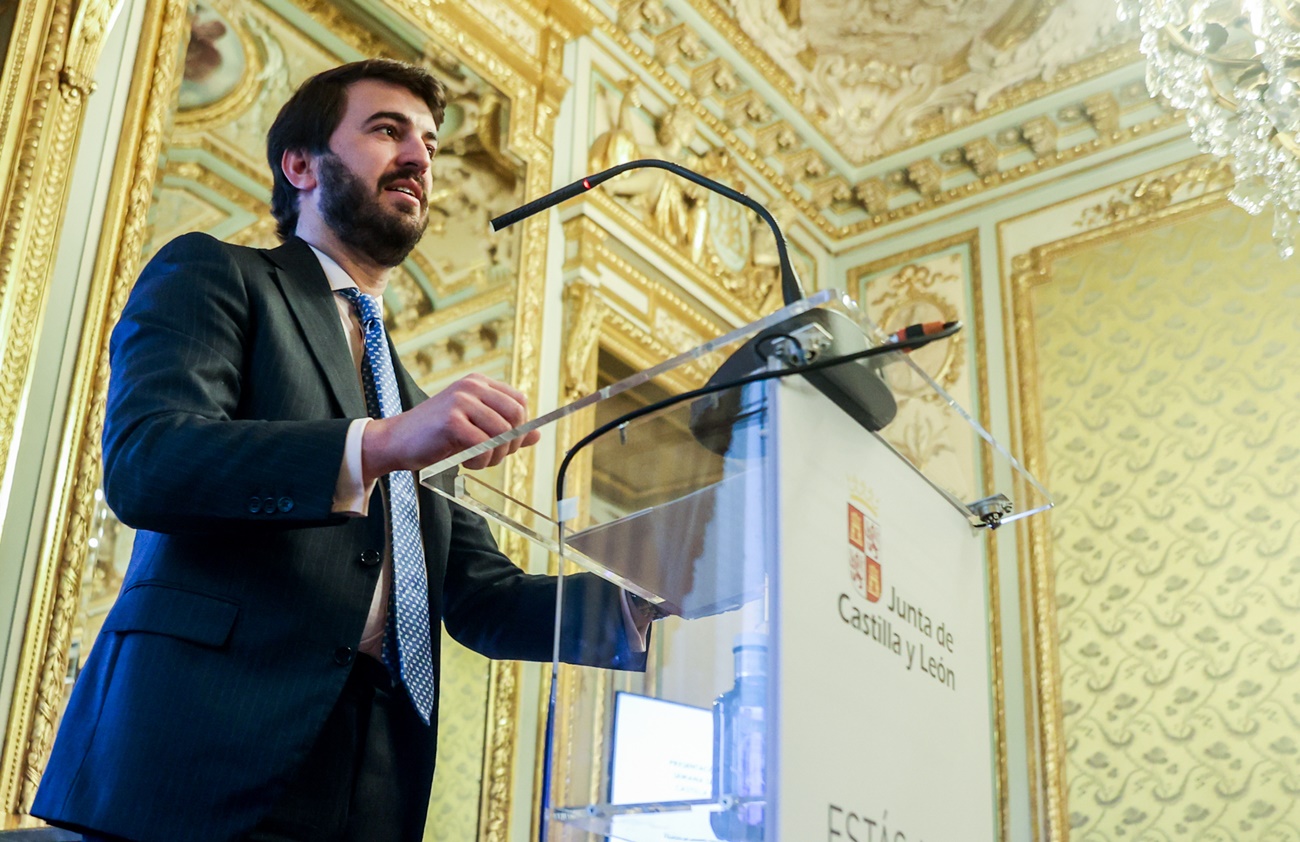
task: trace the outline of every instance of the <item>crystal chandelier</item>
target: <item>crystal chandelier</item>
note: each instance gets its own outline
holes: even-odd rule
[[[1147,87],[1187,113],[1193,142],[1212,155],[1230,158],[1236,182],[1228,197],[1253,215],[1270,205],[1274,212],[1273,237],[1283,258],[1294,253],[1300,198],[1300,55],[1300,2],[1277,0],[1118,0],[1120,18],[1138,20],[1142,34],[1140,49],[1148,60]]]

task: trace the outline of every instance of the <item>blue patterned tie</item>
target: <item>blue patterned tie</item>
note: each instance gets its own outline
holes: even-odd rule
[[[391,530],[393,571],[392,598],[389,608],[389,633],[385,639],[384,660],[393,669],[390,639],[396,639],[396,671],[422,721],[429,724],[433,704],[434,688],[431,652],[427,573],[421,539],[416,492],[412,473],[401,469],[386,476]],[[368,410],[372,418],[388,418],[402,411],[395,375],[378,302],[355,288],[346,288],[338,291],[352,303],[360,319],[365,349],[362,367],[362,377]]]

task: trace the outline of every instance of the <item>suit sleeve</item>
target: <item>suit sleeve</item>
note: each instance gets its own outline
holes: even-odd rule
[[[558,582],[554,576],[525,574],[500,552],[483,518],[451,503],[453,528],[444,591],[444,619],[448,632],[461,643],[489,657],[534,661],[552,660]],[[634,651],[623,624],[621,588],[590,573],[564,576],[564,607],[559,658],[567,663],[635,670],[645,669],[646,654]]]
[[[132,527],[160,532],[203,532],[242,524],[277,527],[314,526],[343,520],[331,510],[349,419],[262,420],[240,416],[249,377],[249,347],[268,327],[256,323],[246,279],[227,247],[209,236],[193,234],[182,237],[165,246],[146,267],[131,294],[110,342],[110,376],[104,427],[104,485],[107,502],[121,520]],[[260,377],[284,379],[283,389],[296,388],[285,373],[263,372]]]

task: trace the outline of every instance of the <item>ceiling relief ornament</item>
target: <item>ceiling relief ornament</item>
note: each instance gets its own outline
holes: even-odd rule
[[[1138,68],[1105,90],[1053,108],[1013,115],[1005,112],[1134,64],[1139,53],[1122,28],[1092,41],[1119,44],[1070,63],[1049,35],[1064,35],[1096,10],[1018,0],[981,37],[1001,58],[989,59],[985,73],[1002,72],[1017,50],[1039,57],[1016,64],[1054,67],[1049,79],[1042,74],[1023,82],[983,88],[978,108],[939,107],[931,96],[932,117],[914,120],[914,141],[863,173],[844,150],[834,151],[823,123],[832,110],[811,107],[806,67],[797,82],[771,56],[780,52],[773,44],[757,41],[741,28],[734,4],[750,0],[660,0],[621,0],[614,19],[594,21],[597,30],[635,63],[637,75],[660,96],[692,112],[709,137],[738,161],[755,182],[765,185],[805,224],[833,240],[846,240],[940,207],[966,202],[984,193],[1125,144],[1140,142],[1183,121],[1180,115],[1148,96]],[[919,142],[1000,113],[984,134],[920,154],[909,152]],[[969,67],[953,65],[945,70],[944,97],[976,78]],[[785,30],[808,26],[804,8],[787,3],[781,7]],[[752,0],[756,13],[775,14],[776,0]],[[795,105],[779,113],[767,103],[775,97]],[[977,53],[959,53],[964,62]]]
[[[853,165],[860,165],[979,118],[1015,87],[1034,82],[1050,82],[1068,68],[1133,38],[1132,26],[1119,22],[1112,5],[1091,0],[1064,0],[1040,4],[1048,13],[1036,13],[1028,0],[832,0],[810,4],[797,0],[721,0],[741,31],[787,78],[796,103]]]

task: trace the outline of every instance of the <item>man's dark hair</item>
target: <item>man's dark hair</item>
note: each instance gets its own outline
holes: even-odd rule
[[[277,223],[277,236],[286,241],[295,231],[299,217],[298,192],[282,171],[282,157],[287,150],[298,150],[314,154],[329,153],[329,140],[341,120],[347,104],[347,88],[355,82],[368,79],[392,83],[408,89],[427,104],[436,123],[442,124],[446,103],[443,84],[422,67],[390,59],[369,59],[340,66],[318,74],[306,80],[282,107],[267,135],[267,156],[273,176],[271,212]]]

